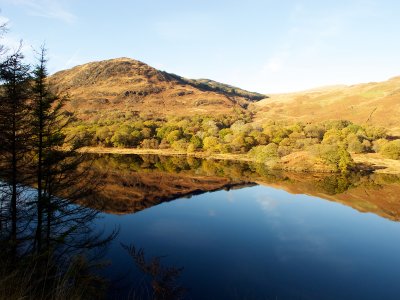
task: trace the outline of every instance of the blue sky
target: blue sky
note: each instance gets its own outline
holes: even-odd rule
[[[14,49],[20,39],[24,40],[24,50],[28,59],[32,59],[31,47],[38,48],[44,41],[49,49],[49,70],[53,72],[87,62],[118,57],[129,57],[140,60],[154,67],[190,78],[208,78],[238,86],[250,90],[266,93],[287,92],[334,84],[352,84],[362,82],[379,81],[400,75],[400,1],[378,0],[337,0],[333,1],[289,0],[272,1],[266,0],[229,1],[189,0],[130,0],[99,1],[81,0],[0,0],[1,15],[3,20],[8,20],[9,30],[2,42]]]

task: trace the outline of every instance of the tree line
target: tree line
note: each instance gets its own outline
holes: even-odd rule
[[[214,116],[197,115],[188,117],[157,118],[144,116],[132,115],[127,112],[105,117],[100,117],[91,121],[85,121],[77,120],[66,129],[67,136],[76,136],[85,137],[86,146],[157,149],[170,149],[181,152],[193,153],[195,152],[243,154],[256,161],[268,164],[272,161],[277,161],[293,153],[304,152],[330,166],[332,170],[345,171],[354,166],[350,153],[378,153],[387,158],[400,159],[400,140],[390,136],[385,128],[368,125],[360,125],[344,120],[334,120],[316,123],[293,122],[287,121],[274,121],[254,122],[249,113],[237,112],[230,115]]]

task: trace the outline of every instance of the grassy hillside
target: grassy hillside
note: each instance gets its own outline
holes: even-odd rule
[[[71,99],[67,108],[75,111],[80,119],[87,120],[106,116],[129,115],[148,115],[156,117],[201,114],[228,114],[235,110],[245,110],[249,103],[266,97],[260,94],[248,92],[238,88],[206,80],[192,80],[157,70],[141,62],[127,58],[120,58],[90,63],[59,72],[49,78],[56,91],[68,93]]]
[[[267,120],[285,120],[311,122],[342,119],[351,121],[360,124],[376,125],[383,126],[391,130],[395,134],[400,134],[400,77],[396,77],[387,81],[381,82],[374,82],[349,86],[337,86],[295,93],[285,94],[270,95],[270,97],[252,105],[252,107],[256,114],[255,120],[258,122],[263,122]]]
[[[250,111],[254,113],[254,121],[261,123],[272,120],[277,121],[284,120],[310,122],[318,122],[330,120],[349,120],[357,124],[385,126],[397,135],[400,131],[400,76],[383,82],[374,82],[349,86],[335,86],[287,94],[265,95],[246,91],[236,87],[206,79],[188,79],[181,76],[158,70],[139,61],[127,58],[119,58],[110,60],[89,63],[56,73],[49,78],[56,91],[68,92],[71,100],[67,108],[75,111],[80,119],[89,120],[101,117],[143,115],[152,117],[230,114],[234,111]]]

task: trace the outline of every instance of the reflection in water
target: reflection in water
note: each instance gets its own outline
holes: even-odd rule
[[[116,278],[132,269],[126,263],[134,258],[136,271],[126,277],[127,287],[118,294],[122,300],[130,296],[148,299],[174,299],[181,297],[182,285],[188,288],[186,296],[190,299],[294,299],[353,299],[357,298],[372,299],[384,294],[388,300],[394,295],[394,289],[384,289],[381,280],[392,285],[389,268],[398,261],[392,254],[400,251],[400,245],[394,234],[397,228],[368,217],[360,218],[356,211],[333,204],[337,202],[363,212],[370,212],[390,220],[400,221],[400,179],[395,176],[357,173],[349,174],[302,174],[268,170],[264,165],[241,162],[205,160],[181,156],[169,157],[126,155],[95,156],[90,172],[101,178],[101,188],[92,195],[97,202],[88,200],[87,205],[93,205],[104,212],[105,220],[100,226],[117,224],[121,225],[120,243],[140,245],[153,257],[165,255],[165,264],[186,267],[182,275],[179,268],[161,268],[159,259],[145,261],[143,252],[128,247],[122,250],[120,244],[114,245],[108,255],[112,262],[110,276]],[[369,285],[367,289],[362,288],[357,278]],[[149,280],[143,284],[143,272]],[[143,213],[131,214],[152,207]],[[377,274],[367,279],[365,274]],[[195,195],[194,200],[184,200]],[[320,202],[318,198],[330,200]]]
[[[362,212],[370,212],[392,220],[400,220],[400,203],[397,199],[400,192],[400,177],[392,175],[360,173],[338,174],[292,173],[268,170],[265,165],[243,162],[205,160],[183,156],[127,155],[101,155],[96,158],[91,170],[96,174],[103,174],[101,184],[102,188],[94,195],[96,202],[92,201],[96,208],[109,213],[122,214],[137,212],[161,203],[179,198],[188,197],[206,192],[215,191],[223,189],[228,190],[251,186],[256,184],[278,188],[293,194],[306,194],[341,203],[354,208]]]
[[[104,221],[100,225],[121,224],[121,231],[118,237],[119,243],[110,248],[109,257],[112,261],[111,274],[119,274],[132,259],[120,245],[134,243],[144,248],[150,257],[163,255],[163,262],[167,265],[181,266],[185,268],[178,281],[187,288],[187,299],[397,299],[400,270],[400,245],[399,224],[370,214],[361,214],[345,206],[300,194],[294,195],[271,187],[256,186],[242,189],[201,194],[189,199],[182,199],[154,206],[139,213],[120,215],[104,214]],[[139,272],[130,276],[130,282],[137,283],[142,278]]]
[[[9,251],[8,245],[1,245],[0,264],[0,294],[7,296],[16,277],[23,297],[29,289],[29,298],[96,299],[106,295],[123,299],[318,299],[389,299],[398,294],[395,285],[398,272],[400,245],[397,222],[400,218],[400,178],[395,176],[372,174],[302,174],[268,170],[264,165],[242,162],[204,160],[182,156],[93,155],[80,165],[75,176],[66,189],[57,194],[60,199],[68,200],[68,195],[75,195],[59,214],[50,219],[51,235],[43,237],[43,245],[48,245],[37,256],[35,252],[35,222],[29,220],[17,254]],[[360,214],[356,211],[373,213],[383,218]],[[35,216],[27,210],[25,214],[35,221]],[[125,245],[140,245],[144,250]],[[117,237],[115,227],[121,228]],[[106,266],[103,257],[111,262]],[[334,201],[345,205],[335,205]]]
[[[93,224],[99,212],[87,206],[76,205],[80,200],[93,193],[96,188],[97,177],[87,175],[87,167],[75,168],[82,162],[81,157],[70,154],[55,152],[50,158],[60,157],[53,165],[48,165],[45,174],[45,184],[39,201],[37,189],[27,188],[28,184],[33,186],[34,182],[26,180],[26,185],[19,185],[17,194],[10,194],[9,183],[2,183],[0,193],[2,206],[9,207],[11,199],[16,196],[18,213],[16,218],[10,218],[7,211],[3,210],[1,215],[2,219],[0,231],[0,295],[2,299],[97,299],[103,295],[106,288],[106,280],[93,271],[101,266],[101,259],[108,245],[117,236],[117,230],[112,230],[107,233],[94,227]],[[17,229],[10,239],[10,229],[14,226]],[[79,184],[85,178],[84,188]]]
[[[127,251],[134,261],[136,265],[141,271],[144,274],[150,277],[150,287],[147,287],[148,282],[143,281],[141,287],[137,287],[135,291],[135,296],[142,299],[145,297],[149,299],[160,300],[166,300],[183,299],[186,289],[179,284],[178,280],[184,268],[168,267],[163,266],[161,262],[161,257],[155,257],[146,261],[144,249],[137,249],[133,246],[129,246],[123,245],[123,248]]]

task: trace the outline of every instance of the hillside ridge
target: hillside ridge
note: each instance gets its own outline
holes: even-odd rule
[[[249,111],[253,113],[255,122],[262,123],[267,121],[316,122],[331,120],[348,120],[355,123],[382,126],[388,128],[395,134],[400,134],[400,119],[396,116],[400,115],[400,76],[392,77],[386,81],[363,83],[352,85],[339,85],[323,87],[292,93],[265,95],[248,91],[208,79],[189,79],[179,75],[159,70],[140,61],[123,57],[79,65],[67,70],[60,71],[50,76],[50,80],[56,91],[69,94],[71,100],[66,109],[75,111],[78,118],[84,120],[92,120],[97,118],[142,115],[156,118],[174,116],[208,115],[213,116]]]
[[[80,118],[91,119],[94,113],[101,112],[105,113],[118,111],[122,113],[129,112],[139,113],[150,115],[174,115],[211,114],[222,114],[231,113],[233,109],[245,110],[249,104],[267,97],[261,94],[251,92],[229,85],[206,79],[188,79],[178,75],[158,70],[138,60],[123,57],[108,60],[93,62],[77,66],[67,70],[60,71],[50,76],[49,80],[54,87],[56,92],[68,93],[72,100],[69,105],[77,112]]]

